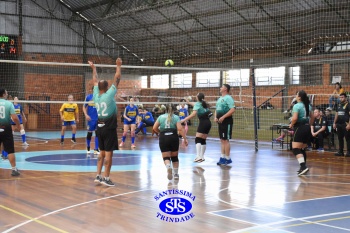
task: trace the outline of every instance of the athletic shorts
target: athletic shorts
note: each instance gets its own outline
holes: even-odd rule
[[[97,129],[97,125],[98,121],[96,120],[91,120],[87,122],[87,130],[90,131],[95,131]]]
[[[167,152],[172,151],[170,152],[175,152],[179,150],[179,140],[178,135],[177,133],[173,133],[170,135],[166,135],[170,133],[165,133],[161,132],[159,138],[159,147],[162,153],[163,152]]]
[[[124,119],[124,123],[125,125],[129,125],[136,124],[136,117],[135,119],[131,119],[131,121],[129,121],[126,119]]]
[[[310,141],[312,136],[311,132],[311,128],[310,125],[300,125],[299,127],[295,127],[294,130],[293,142],[301,142],[305,144],[306,144]]]
[[[22,119],[23,118],[19,118],[20,125],[23,124]],[[16,123],[15,122],[11,120],[11,125],[16,125]]]
[[[4,131],[2,132],[0,132],[0,145],[3,144],[4,150],[5,151],[9,154],[11,154],[15,152],[14,147],[14,143],[13,132],[11,126],[4,128]]]
[[[209,134],[211,127],[211,122],[209,118],[207,119],[199,119],[199,124],[197,130],[198,133],[207,134]]]
[[[231,117],[226,117],[223,122],[218,124],[219,138],[223,140],[228,140],[232,138],[232,132],[233,122],[233,118]]]
[[[117,132],[115,128],[104,128],[105,126],[103,127],[97,127],[96,134],[96,135],[98,138],[99,146],[100,150],[105,151],[109,151],[118,150],[118,141]]]
[[[74,121],[64,121],[62,122],[62,126],[65,126],[76,125],[75,119]]]

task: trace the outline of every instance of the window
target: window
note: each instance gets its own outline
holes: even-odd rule
[[[210,72],[200,72],[196,74],[196,87],[219,87],[220,85],[220,71],[212,71]]]
[[[147,76],[141,76],[141,88],[148,88],[147,83],[148,85],[147,81],[148,81],[147,77],[148,78]]]
[[[192,73],[185,73],[181,74],[172,74],[171,77],[171,87],[174,88],[191,88],[192,86]]]
[[[238,69],[234,70],[224,71],[224,83],[226,83],[232,86],[249,86],[249,80],[250,70],[248,69]]]
[[[271,68],[259,68],[255,70],[255,76],[256,84],[257,86],[274,85],[284,85],[285,71],[285,67],[275,67]]]
[[[161,75],[153,75],[149,78],[151,78],[150,83],[150,88],[155,88],[164,89],[169,88],[169,74],[165,74]]]
[[[300,82],[300,67],[298,66],[294,67],[290,67],[289,69],[290,83],[291,84],[299,84]]]

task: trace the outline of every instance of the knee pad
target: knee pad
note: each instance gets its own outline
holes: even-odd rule
[[[170,162],[170,157],[163,157],[163,161],[169,160]]]
[[[92,132],[88,132],[87,135],[87,139],[90,140],[91,140],[92,136]]]
[[[302,149],[297,148],[293,148],[292,151],[295,156],[299,154],[303,154],[303,153]]]
[[[201,143],[202,139],[203,138],[196,137],[195,140],[195,144],[199,143],[203,144]]]
[[[25,134],[25,130],[23,128],[21,131],[20,129],[20,134],[23,135]]]
[[[179,162],[178,156],[174,156],[176,157],[172,157],[170,158],[172,162]]]

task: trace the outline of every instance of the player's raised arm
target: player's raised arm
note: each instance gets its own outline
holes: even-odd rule
[[[88,62],[89,64],[92,69],[93,73],[92,76],[92,80],[94,84],[94,86],[97,86],[98,85],[98,81],[96,68],[93,62],[89,61]]]
[[[117,58],[116,63],[116,71],[113,82],[114,83],[116,84],[116,87],[118,87],[121,77],[121,68],[122,62],[121,58]]]

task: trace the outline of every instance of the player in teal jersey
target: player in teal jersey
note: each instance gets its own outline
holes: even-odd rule
[[[122,61],[119,57],[116,61],[116,71],[112,85],[108,89],[108,82],[105,80],[98,80],[96,68],[93,62],[89,61],[90,66],[93,72],[92,78],[93,84],[94,82],[93,98],[98,115],[98,126],[96,132],[98,139],[100,150],[100,155],[98,156],[97,171],[97,175],[94,181],[97,183],[100,183],[107,186],[114,186],[114,184],[109,177],[112,163],[113,150],[118,150],[117,125],[117,109],[115,101],[115,96],[117,92],[117,88],[119,84],[121,76],[121,69]],[[101,173],[103,165],[105,165],[104,178],[102,178]]]
[[[224,83],[220,89],[221,97],[217,101],[216,106],[216,110],[214,116],[214,121],[218,123],[219,135],[221,143],[221,156],[219,161],[216,165],[226,165],[232,163],[230,156],[230,145],[229,141],[232,137],[233,118],[232,115],[235,111],[235,106],[233,98],[229,94],[230,89],[230,85]]]
[[[11,125],[11,118],[16,124],[17,129],[20,130],[20,123],[18,117],[16,113],[13,105],[11,102],[7,101],[7,98],[8,94],[6,90],[2,88],[0,88],[0,145],[2,142],[4,149],[4,150],[8,155],[8,159],[12,167],[12,171],[11,175],[14,176],[19,176],[20,174],[17,168],[16,167],[16,160],[15,155],[14,144],[13,133]]]
[[[176,108],[173,105],[169,104],[166,107],[166,113],[159,116],[157,120],[153,126],[153,130],[158,133],[160,130],[159,143],[159,147],[161,151],[164,163],[167,170],[167,177],[170,181],[174,176],[174,180],[178,180],[179,178],[178,170],[179,166],[178,152],[179,148],[179,144],[178,131],[183,136],[186,147],[188,144],[187,138],[181,125],[179,116],[178,116],[173,113]],[[174,169],[174,174],[172,173]]]

